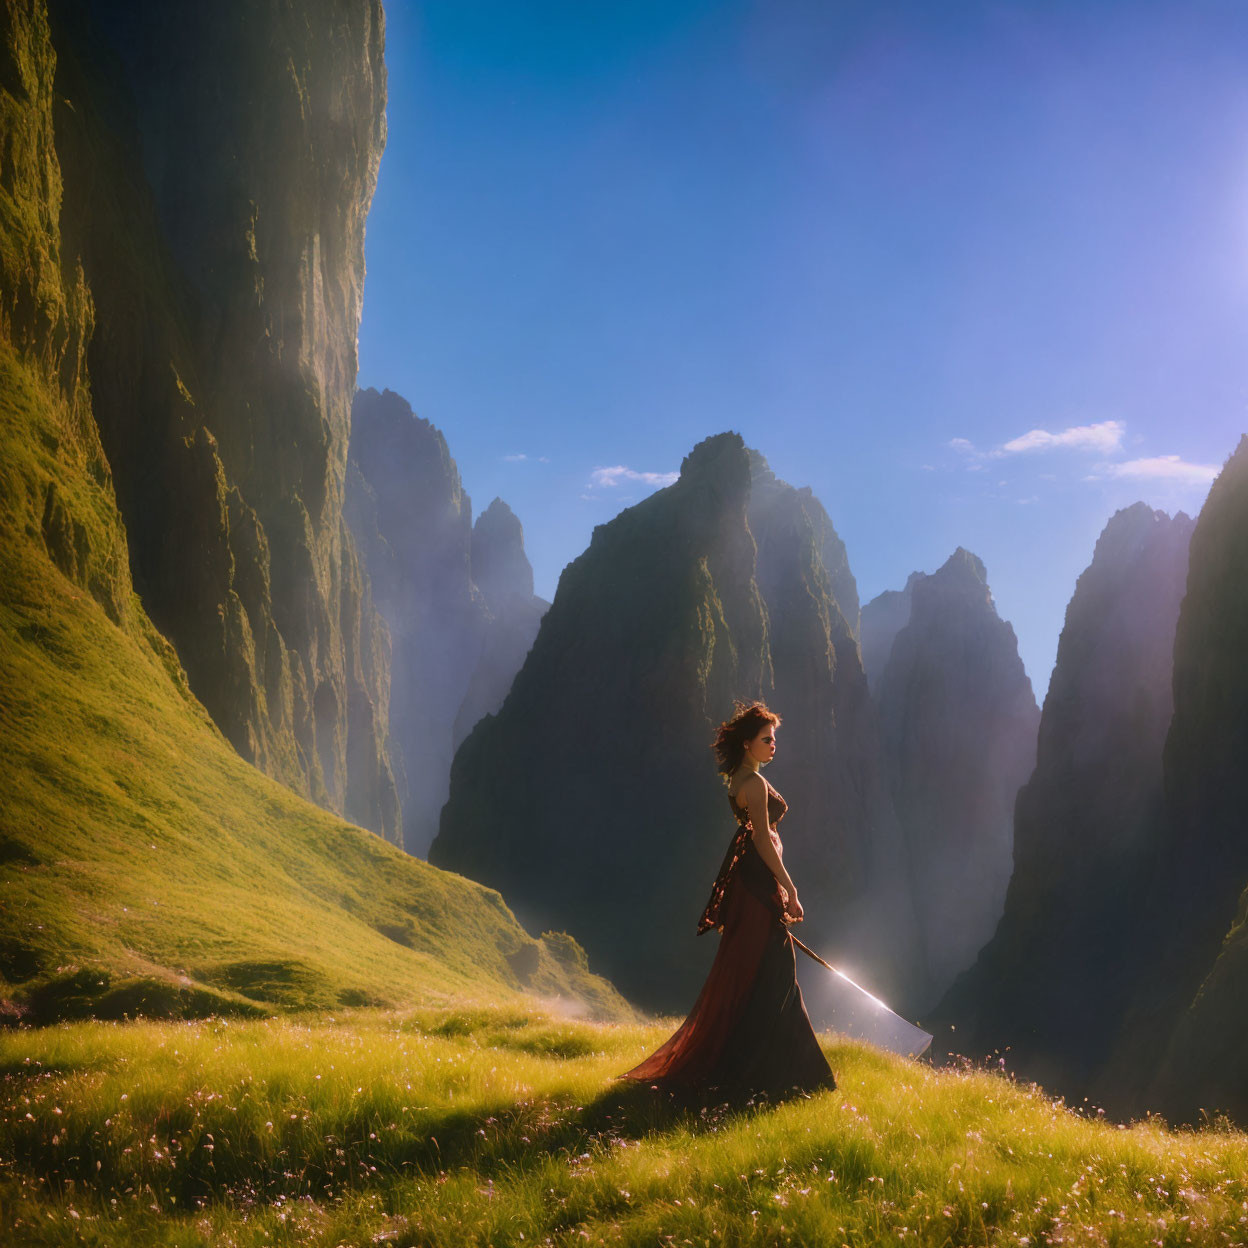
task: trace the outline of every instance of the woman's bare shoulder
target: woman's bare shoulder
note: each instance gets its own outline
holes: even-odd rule
[[[753,772],[736,780],[729,790],[739,805],[751,799],[764,800],[767,794],[767,783],[760,773]]]

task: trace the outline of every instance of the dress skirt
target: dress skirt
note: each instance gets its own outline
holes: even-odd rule
[[[745,838],[717,910],[722,932],[716,956],[696,1002],[682,1025],[659,1049],[621,1077],[678,1089],[717,1091],[731,1097],[761,1093],[775,1097],[791,1090],[835,1087],[832,1071],[818,1044],[796,978],[795,951],[788,934],[779,887],[773,875],[749,839]]]

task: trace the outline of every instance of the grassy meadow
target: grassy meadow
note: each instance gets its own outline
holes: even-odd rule
[[[665,1037],[670,1023],[597,1023],[560,1017],[536,1005],[465,1004],[407,1011],[362,1010],[277,1018],[114,1023],[88,1021],[9,1033],[0,1040],[0,1239],[21,1244],[177,1245],[918,1244],[1224,1245],[1248,1243],[1248,1137],[1223,1125],[1174,1133],[1155,1120],[1123,1126],[1075,1113],[1036,1089],[983,1069],[936,1069],[833,1036],[824,1037],[840,1088],[775,1104],[691,1106],[612,1079]]]

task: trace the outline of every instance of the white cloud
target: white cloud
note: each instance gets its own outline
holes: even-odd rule
[[[1108,454],[1120,449],[1126,428],[1124,422],[1112,420],[1084,426],[1073,426],[1057,432],[1036,428],[989,451],[979,451],[970,440],[961,437],[950,439],[948,446],[969,458],[971,468],[979,467],[979,461],[1042,450],[1069,449],[1092,451],[1102,454]]]
[[[1089,450],[1104,454],[1120,449],[1125,431],[1125,422],[1111,420],[1090,425],[1069,427],[1056,433],[1041,429],[1034,429],[1025,434],[1011,440],[989,454],[995,457],[1041,450],[1062,449]]]
[[[671,485],[679,478],[679,472],[640,472],[622,465],[595,468],[591,474],[590,482],[591,486],[604,487],[616,487],[623,481],[636,481],[658,487]]]
[[[531,457],[535,462],[544,463],[549,463],[549,457],[545,456],[530,457],[527,453],[514,453],[501,456],[505,462],[519,462],[528,461]]]
[[[518,453],[516,454],[507,454],[502,457],[505,462],[520,462],[525,460],[528,458],[526,454],[522,453]]]
[[[1180,456],[1173,454],[1132,460],[1117,464],[1105,465],[1102,470],[1104,475],[1116,478],[1171,481],[1190,484],[1210,484],[1221,471],[1220,467],[1186,462]]]

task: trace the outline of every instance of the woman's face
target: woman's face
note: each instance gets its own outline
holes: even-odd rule
[[[770,762],[776,753],[776,726],[767,724],[755,737],[747,742],[746,749],[746,755],[760,766]]]

